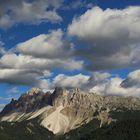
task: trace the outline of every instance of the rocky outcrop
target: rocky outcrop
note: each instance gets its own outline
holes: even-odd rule
[[[105,126],[103,125],[108,125],[121,119],[125,119],[131,114],[124,115],[126,116],[120,115],[124,112],[135,111],[140,111],[140,99],[138,98],[130,97],[108,96],[103,97],[93,93],[86,92],[76,88],[67,90],[63,88],[59,87],[57,87],[52,94],[49,92],[45,93],[40,90],[35,88],[24,94],[17,100],[13,100],[5,107],[1,113],[1,120],[4,121],[21,121],[27,119],[39,118],[39,120],[40,124],[51,131],[56,134],[63,133],[65,133],[82,125],[89,122],[89,121],[93,120],[100,123],[96,123],[96,127],[94,126],[95,128]]]
[[[32,89],[26,93],[22,95],[21,96],[18,100],[16,100],[12,99],[10,103],[7,105],[5,107],[0,114],[0,116],[3,116],[11,113],[16,112],[28,113],[39,109],[49,104],[50,104],[49,101],[50,92],[45,93],[39,89],[35,88]]]

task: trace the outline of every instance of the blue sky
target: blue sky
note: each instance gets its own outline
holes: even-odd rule
[[[139,53],[140,49],[139,44],[140,26],[138,26],[140,19],[139,15],[140,9],[140,0],[60,0],[56,0],[48,2],[44,0],[35,1],[20,0],[22,1],[12,0],[10,2],[7,0],[4,2],[0,2],[0,53],[1,57],[0,62],[0,68],[1,72],[0,77],[0,100],[1,108],[13,98],[18,98],[21,93],[25,92],[33,86],[45,89],[52,89],[56,86],[77,87],[87,87],[92,89],[96,92],[108,94],[118,94],[129,93],[135,89],[137,97],[139,94],[140,74],[139,70],[140,62]],[[115,92],[112,91],[114,84],[119,84],[123,83],[121,89],[117,88]],[[102,89],[102,91],[98,90],[100,86],[103,87],[107,87],[108,90]],[[126,36],[129,34],[128,39]]]

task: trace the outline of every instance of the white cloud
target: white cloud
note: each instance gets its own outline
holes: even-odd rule
[[[75,88],[80,88],[84,89],[85,85],[87,85],[89,77],[88,75],[84,75],[80,74],[72,76],[68,76],[63,74],[60,74],[56,76],[53,81],[52,84],[55,88],[56,86],[60,87]]]
[[[35,86],[40,88],[44,90],[50,90],[51,89],[51,85],[49,84],[51,84],[49,80],[47,79],[48,80],[43,79],[41,80],[39,80],[37,84]]]
[[[73,45],[63,38],[63,32],[60,30],[56,30],[47,35],[41,35],[27,41],[23,43],[18,44],[16,48],[19,52],[15,52],[9,51],[2,56],[0,60],[0,82],[1,82],[20,85],[30,85],[42,87],[47,87],[49,86],[49,82],[45,79],[49,77],[52,73],[53,70],[68,70],[66,71],[81,70],[83,67],[83,61],[79,60],[76,60],[73,54],[74,54],[74,49]]]
[[[22,67],[29,67],[31,66],[33,68],[38,67],[44,69],[50,69],[57,68],[69,70],[77,70],[82,69],[83,63],[83,61],[77,60],[75,60],[75,58],[74,53],[75,49],[72,43],[68,42],[64,37],[64,32],[63,34],[62,30],[58,29],[58,30],[53,31],[48,34],[46,34],[40,35],[17,45],[17,50],[23,55],[19,55],[18,58],[18,59],[21,57],[21,64],[25,66]],[[25,60],[22,59],[23,57]]]
[[[90,90],[91,91],[98,94],[102,95],[106,95],[104,96],[109,95],[117,95],[126,96],[126,90],[120,86],[120,85],[123,80],[119,77],[113,77],[115,78],[111,78],[109,81],[107,78],[107,82],[101,83],[100,83],[97,85],[92,87]]]
[[[118,38],[122,40],[121,36],[127,40],[128,38],[132,40],[133,39],[139,39],[140,32],[139,25],[140,19],[139,15],[140,7],[129,7],[125,9],[121,10],[113,9],[108,9],[103,11],[101,8],[97,7],[93,7],[93,8],[89,10],[78,18],[73,20],[72,24],[69,26],[68,30],[70,34],[78,36],[79,38],[88,39],[86,40],[93,39],[101,39],[99,38],[108,39],[118,39]]]
[[[59,87],[74,88],[79,88],[83,90],[88,90],[97,94],[105,96],[111,95],[120,96],[133,96],[140,97],[140,87],[138,86],[133,86],[133,83],[131,83],[132,85],[128,87],[127,88],[122,86],[122,84],[127,78],[126,79],[122,79],[122,78],[116,75],[113,75],[109,73],[105,72],[95,72],[90,76],[91,75],[86,75],[80,74],[69,76],[70,75],[61,74],[57,75],[52,81],[52,82],[49,83],[51,89],[57,86]],[[139,70],[135,70],[137,71],[130,72],[128,76],[129,77],[131,76],[129,75],[134,75],[134,73],[137,74]],[[137,85],[140,85],[140,81],[137,81]],[[139,79],[139,76],[136,78]]]
[[[41,73],[37,71],[29,70],[24,69],[26,70],[21,69],[23,70],[15,69],[0,69],[0,81],[6,83],[15,84],[19,84],[28,85],[26,84],[32,85],[32,83],[36,82],[38,77],[41,76]]]
[[[85,46],[80,49],[79,49],[77,53],[80,57],[84,59],[85,58],[89,60],[90,64],[90,65],[85,67],[91,70],[112,69],[118,68],[133,67],[139,66],[140,62],[140,57],[137,52],[140,52],[140,27],[139,29],[140,21],[140,17],[138,13],[140,12],[140,8],[139,6],[137,7],[129,7],[125,9],[117,10],[119,9],[110,9],[102,10],[102,9],[98,7],[94,7],[86,12],[84,14],[77,18],[73,19],[72,24],[68,26],[68,31],[69,35],[76,36],[80,44],[80,45]]]
[[[44,88],[48,89],[49,88],[49,84],[47,80],[42,79],[42,76],[44,76],[42,72],[41,71],[37,71],[32,69],[33,70],[23,69],[0,69],[0,81],[1,83],[5,83],[17,85],[35,86],[40,88]],[[14,90],[15,92],[15,89]]]
[[[86,75],[80,74],[69,76],[71,75],[60,74],[55,77],[51,83],[52,87],[56,87],[56,86],[60,87],[75,88],[80,88],[84,90],[89,90],[96,86],[109,82],[109,78],[113,76],[109,73],[105,72],[93,72],[92,75]]]
[[[63,34],[62,30],[58,29],[58,30],[50,32],[49,34],[42,34],[38,36],[24,42],[17,45],[17,50],[22,53],[26,55],[31,55],[37,57],[54,58],[67,58],[72,54],[74,50],[73,45],[69,42],[64,40],[64,32]]]
[[[31,56],[23,55],[21,54],[17,55],[13,53],[11,54],[6,54],[1,57],[0,62],[0,68],[7,68],[24,69],[34,69],[43,71],[46,70],[50,71],[52,69],[56,69],[54,68],[58,69],[73,70],[77,70],[82,69],[83,62],[81,61],[77,61],[73,59],[67,58],[69,59],[61,59],[53,58],[55,59],[40,58],[36,58]]]
[[[135,84],[130,80],[131,81],[127,80],[129,78],[123,79],[117,76],[113,77],[115,76],[108,78],[104,81],[106,82],[103,82],[99,83],[91,88],[90,91],[94,92],[101,95],[113,95],[128,96],[135,96],[140,97],[140,87],[135,85],[136,86],[132,85]],[[140,71],[140,70],[136,70],[136,71],[134,71],[130,73],[129,73],[128,77],[130,77],[130,76],[135,74],[139,72],[138,71]],[[129,83],[129,87],[127,87],[127,88],[122,85],[127,84],[127,82]],[[137,85],[140,85],[140,81],[137,80]],[[139,79],[139,76],[136,78],[134,79]]]
[[[121,86],[125,88],[133,88],[131,87],[139,88],[140,86],[140,70],[136,70],[136,71],[131,72],[127,77],[122,83]]]
[[[89,80],[89,84],[88,82],[90,88],[91,85],[92,87],[102,83],[108,82],[108,80],[111,76],[111,74],[106,72],[95,72],[90,76]]]
[[[123,95],[140,96],[140,87],[139,89],[140,81],[139,79],[140,75],[140,71],[138,70],[130,73],[125,80],[119,77],[110,74],[105,72],[94,72],[91,76],[87,75],[80,74],[71,76],[63,74],[57,75],[52,81],[52,82],[47,79],[50,75],[53,70],[66,70],[70,71],[75,70],[80,70],[84,68],[91,70],[111,69],[127,67],[140,67],[140,27],[139,29],[140,21],[140,17],[138,13],[140,12],[140,7],[129,7],[123,10],[111,9],[103,10],[98,7],[94,7],[78,18],[74,19],[71,25],[69,25],[68,30],[69,35],[75,36],[77,37],[77,41],[82,47],[76,47],[71,43],[67,39],[63,31],[59,29],[55,31],[52,31],[48,34],[42,34],[19,44],[15,47],[18,52],[6,52],[2,48],[3,55],[0,60],[0,82],[18,85],[24,85],[35,86],[46,89],[50,88],[54,88],[55,86],[72,87],[78,87],[84,89],[89,89],[92,91],[102,95]],[[56,1],[54,0],[54,4],[59,7]],[[89,62],[84,64],[85,58]],[[82,66],[86,64],[85,67]],[[79,61],[79,57],[81,58]]]
[[[29,2],[26,0],[10,0],[0,1],[0,27],[3,28],[11,27],[13,25],[19,23],[37,24],[38,24],[42,22],[49,22],[47,21],[56,22],[61,21],[62,19],[58,14],[56,11],[61,5],[63,1],[61,0],[50,0],[52,1],[46,0],[35,0],[31,2]],[[52,10],[49,10],[49,7],[52,7]]]

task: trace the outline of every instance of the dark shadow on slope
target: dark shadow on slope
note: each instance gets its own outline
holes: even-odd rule
[[[38,119],[36,119],[28,121],[19,122],[15,123],[1,122],[0,125],[0,140],[140,140],[140,111],[133,111],[123,110],[123,112],[112,112],[111,115],[114,119],[116,118],[120,121],[115,122],[110,125],[95,129],[99,122],[98,120],[93,120],[77,129],[73,130],[66,134],[61,136],[57,136],[55,135],[51,132],[39,125]]]
[[[99,128],[95,130],[93,126],[94,126],[94,121],[89,122],[89,123],[84,125],[81,127],[71,131],[63,136],[61,140],[67,139],[70,140],[140,140],[140,111],[131,111],[125,110],[122,112],[112,112],[111,115],[115,120],[117,118],[118,121],[111,124],[112,125],[105,126],[101,128]]]

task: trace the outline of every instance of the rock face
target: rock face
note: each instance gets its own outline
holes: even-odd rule
[[[12,99],[12,100],[3,110],[0,114],[1,116],[1,121],[20,121],[27,120],[35,118],[38,118],[41,125],[51,131],[55,134],[62,134],[67,132],[93,120],[95,121],[95,128],[101,127],[122,119],[126,119],[126,117],[131,118],[129,114],[129,112],[127,116],[120,115],[124,112],[135,111],[140,111],[140,99],[131,97],[105,96],[107,97],[100,96],[93,93],[89,93],[84,91],[82,91],[79,89],[73,89],[67,90],[63,88],[57,87],[54,91],[53,93],[48,92],[46,93],[43,92],[39,89],[34,88],[30,91],[25,94],[24,94],[17,100]],[[135,116],[139,118],[140,116]]]
[[[2,116],[3,116],[12,112],[21,112],[26,113],[42,108],[44,106],[48,105],[49,103],[48,97],[50,96],[50,92],[47,92],[46,94],[42,91],[40,89],[34,88],[32,89],[26,93],[22,95],[21,96],[18,100],[16,100],[12,99],[10,103],[7,105],[5,107],[0,114]]]

